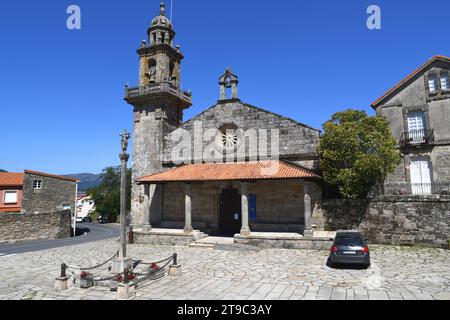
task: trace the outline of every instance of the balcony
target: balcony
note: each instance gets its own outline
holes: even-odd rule
[[[126,87],[125,94],[125,100],[132,104],[136,102],[150,102],[153,98],[162,96],[167,95],[173,98],[175,98],[186,108],[192,105],[192,94],[189,92],[182,91],[178,89],[178,87],[168,82],[164,82],[162,83],[150,84],[146,86],[132,87]]]
[[[401,137],[400,142],[401,147],[409,147],[427,145],[434,142],[434,129],[428,129],[424,130],[419,130],[404,132]]]
[[[401,196],[418,196],[441,195],[450,195],[450,182],[419,183],[406,183],[391,183],[381,184],[376,186],[371,193],[372,196],[394,196],[392,195]]]

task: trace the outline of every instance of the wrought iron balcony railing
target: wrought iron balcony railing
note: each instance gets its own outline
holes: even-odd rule
[[[419,183],[391,183],[381,184],[375,187],[371,193],[372,196],[395,195],[402,195],[409,196],[413,195],[417,196],[438,195],[450,195],[450,181],[448,182]]]
[[[402,135],[400,141],[401,146],[404,147],[409,146],[424,145],[434,142],[434,129],[425,129],[423,130],[417,130],[405,132]]]

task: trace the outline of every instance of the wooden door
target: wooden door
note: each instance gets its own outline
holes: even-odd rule
[[[238,233],[239,233],[242,226],[241,207],[241,196],[237,189],[224,189],[220,197],[220,226],[219,224],[220,233],[225,236],[233,236]]]

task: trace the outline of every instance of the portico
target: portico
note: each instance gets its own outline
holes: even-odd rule
[[[205,233],[218,235],[248,237],[257,232],[281,232],[303,234],[308,237],[312,235],[311,221],[312,203],[318,196],[320,178],[305,168],[283,161],[264,161],[258,162],[225,163],[217,164],[194,164],[181,166],[161,173],[141,178],[137,182],[145,186],[145,220],[143,231],[151,231],[151,221],[155,221],[158,228],[169,229],[182,229],[185,235],[193,235],[195,228]],[[152,220],[152,205],[149,201],[151,189],[162,188],[161,202],[155,206],[161,208],[161,221]]]

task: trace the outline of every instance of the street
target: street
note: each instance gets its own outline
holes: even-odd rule
[[[120,235],[119,226],[114,224],[106,224],[82,223],[77,224],[77,230],[78,230],[85,234],[74,238],[70,238],[49,240],[38,240],[30,242],[0,245],[0,258],[6,256],[29,252],[35,252],[55,248],[76,245],[114,238],[118,238]]]

